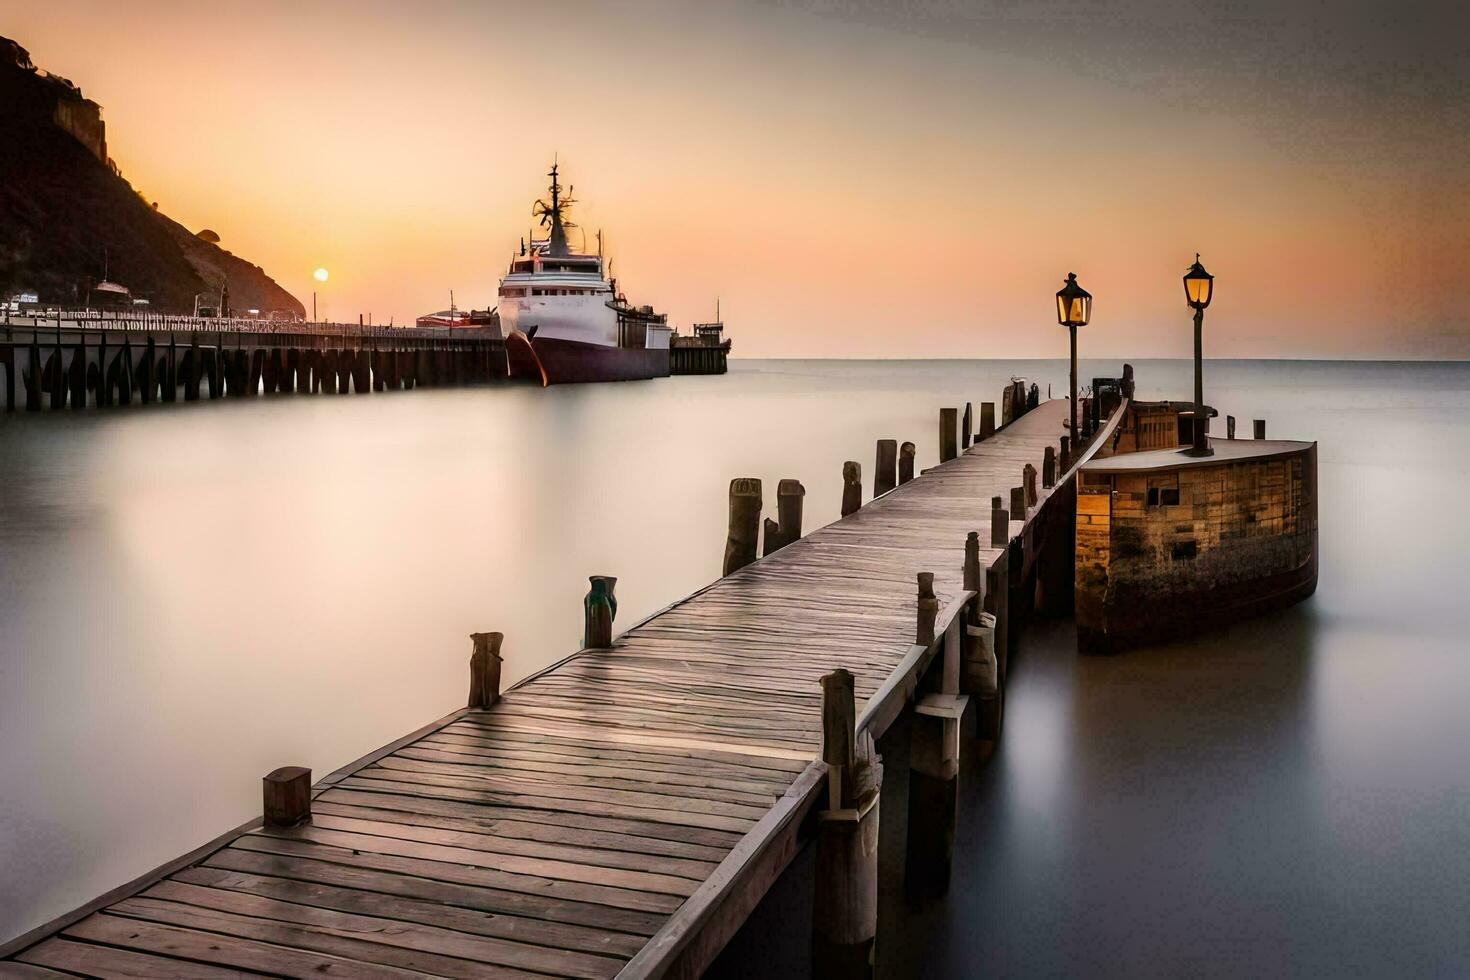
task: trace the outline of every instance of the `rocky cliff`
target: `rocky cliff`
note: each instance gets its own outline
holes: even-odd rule
[[[134,296],[148,299],[154,312],[191,312],[198,292],[217,298],[222,285],[228,285],[232,308],[304,313],[303,306],[258,267],[199,237],[157,210],[131,187],[108,158],[100,108],[68,81],[36,69],[24,47],[0,37],[0,297],[20,288],[37,292],[42,302],[69,305],[85,303],[90,288],[104,276],[129,288]]]

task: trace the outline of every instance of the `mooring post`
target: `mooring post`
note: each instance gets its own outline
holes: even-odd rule
[[[841,516],[845,517],[857,511],[862,505],[861,471],[859,462],[847,461],[843,465],[843,476],[844,484],[841,509]]]
[[[991,527],[991,547],[1005,547],[1009,540],[1009,514],[1003,505],[1001,497],[996,496],[992,498]]]
[[[612,647],[612,628],[616,612],[615,585],[617,580],[614,576],[595,575],[589,577],[590,589],[584,601],[584,647],[590,649],[606,649]]]
[[[500,700],[501,667],[502,661],[500,651],[504,634],[500,632],[471,633],[472,655],[470,661],[470,683],[468,701],[468,708],[488,709]]]
[[[993,644],[997,665],[998,684],[1003,690],[1008,666],[1007,646],[1009,639],[1009,578],[1010,550],[1008,546],[986,571],[986,587],[984,601],[984,610],[995,618]]]
[[[1015,520],[1024,521],[1026,517],[1026,499],[1024,486],[1017,486],[1010,489],[1010,513]]]
[[[1025,501],[1028,508],[1034,507],[1039,504],[1039,493],[1037,485],[1037,469],[1029,462],[1023,466],[1022,472]]]
[[[784,547],[801,538],[802,528],[805,490],[801,482],[795,479],[783,479],[778,483],[777,504],[778,522],[780,546]]]
[[[911,481],[914,477],[916,447],[912,442],[904,441],[899,448],[898,477],[898,483],[901,485]]]
[[[877,497],[892,490],[897,484],[897,442],[893,439],[878,439],[876,446],[876,460],[873,496]]]
[[[762,548],[761,553],[763,557],[772,554],[781,547],[782,543],[779,525],[777,521],[768,517],[763,522]]]
[[[829,808],[819,813],[813,912],[813,973],[816,977],[858,980],[874,975],[874,951],[877,927],[879,798],[883,768],[866,731],[860,742],[855,732],[854,682],[851,673],[840,669],[821,677],[823,734],[822,757],[828,766]]]
[[[311,815],[311,769],[292,766],[275,769],[263,778],[263,820],[266,827],[277,828],[294,826],[310,819]]]
[[[933,589],[934,574],[930,572],[919,572],[917,576],[917,605],[916,628],[914,644],[927,647],[933,643],[935,638],[935,623],[939,609],[939,603]]]
[[[1226,420],[1226,436],[1229,441],[1235,439],[1236,420],[1233,415],[1227,415]]]
[[[728,534],[723,565],[723,574],[728,575],[754,561],[756,557],[763,499],[761,481],[756,478],[736,478],[731,481],[729,489],[729,507]]]
[[[961,669],[963,614],[955,615],[944,634],[938,693],[924,696],[916,706],[910,730],[910,764],[905,879],[909,893],[927,898],[942,895],[949,887],[957,813],[960,735],[969,698],[959,693]]]
[[[1056,486],[1056,448],[1049,445],[1044,450],[1042,471],[1042,488],[1050,489]]]
[[[974,624],[967,626],[969,645],[962,688],[977,703],[977,737],[982,741],[993,742],[998,739],[1002,724],[1003,696],[1000,689],[995,639],[996,617],[992,613],[980,611]]]
[[[995,404],[991,402],[981,402],[980,426],[976,441],[982,441],[994,435],[995,429]]]
[[[961,449],[967,449],[972,445],[973,415],[972,403],[966,401],[961,419]]]
[[[956,441],[957,417],[958,413],[956,408],[940,408],[940,423],[939,446],[941,463],[947,462],[955,458],[957,454]]]
[[[1060,452],[1059,469],[1061,473],[1065,474],[1071,467],[1070,446],[1070,437],[1065,435],[1060,438]]]
[[[963,573],[963,588],[968,591],[980,592],[982,588],[981,572],[979,558],[979,537],[978,532],[972,531],[967,534],[965,543]]]
[[[1253,434],[1255,439],[1263,441],[1266,437],[1266,420],[1262,419],[1255,419],[1253,422]]]

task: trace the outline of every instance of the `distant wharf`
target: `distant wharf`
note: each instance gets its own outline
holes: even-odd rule
[[[611,580],[596,580],[587,604],[587,646],[500,692],[501,634],[474,635],[469,705],[313,783],[308,770],[284,767],[264,778],[264,815],[0,949],[0,976],[106,975],[224,977],[241,971],[290,976],[697,976],[712,961],[802,846],[817,839],[814,951],[822,973],[853,975],[870,959],[876,928],[877,824],[882,765],[872,745],[905,710],[913,712],[906,874],[914,890],[937,894],[948,881],[959,759],[998,737],[1014,626],[1036,603],[1068,605],[1074,473],[1117,422],[1115,412],[1074,457],[1063,439],[1064,399],[1027,408],[1023,387],[1011,386],[997,430],[993,405],[983,406],[978,440],[971,446],[972,413],[940,412],[941,465],[914,476],[912,443],[878,441],[874,499],[860,507],[860,466],[847,463],[844,518],[801,537],[799,483],[782,480],[765,556],[754,561],[759,481],[733,481],[726,576],[612,638]]]

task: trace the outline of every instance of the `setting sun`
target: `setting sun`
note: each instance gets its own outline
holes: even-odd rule
[[[329,276],[328,270],[324,268],[317,268],[313,274],[314,279],[318,282],[325,282],[328,280]]]

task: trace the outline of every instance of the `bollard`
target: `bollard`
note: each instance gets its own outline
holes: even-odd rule
[[[1011,487],[1010,494],[1010,513],[1014,520],[1024,521],[1026,516],[1026,503],[1024,487]]]
[[[1060,449],[1059,470],[1063,475],[1071,468],[1070,449],[1070,437],[1065,435],[1060,438]]]
[[[266,827],[291,827],[311,819],[311,770],[303,767],[281,767],[263,777],[263,822]]]
[[[1266,421],[1263,419],[1253,419],[1254,438],[1258,440],[1264,440],[1266,437]]]
[[[940,413],[940,426],[939,441],[940,463],[947,462],[955,458],[957,454],[956,444],[957,408],[941,408]]]
[[[768,556],[780,548],[782,543],[779,525],[776,520],[765,518],[763,524],[762,556]]]
[[[980,427],[976,441],[980,441],[990,438],[995,433],[995,404],[991,402],[982,402],[981,408]]]
[[[777,504],[780,545],[784,547],[801,538],[805,488],[800,481],[793,479],[783,479],[778,484]]]
[[[972,531],[967,534],[965,543],[963,573],[963,588],[968,591],[981,591],[982,585],[979,558],[979,537],[978,532]]]
[[[755,478],[737,478],[732,480],[729,489],[729,510],[728,535],[723,564],[723,574],[728,575],[749,564],[755,560],[760,529],[760,517],[763,500],[761,481]]]
[[[973,411],[971,402],[966,402],[962,416],[961,423],[961,449],[968,449],[972,443]]]
[[[469,634],[472,641],[472,655],[470,661],[470,684],[467,707],[485,709],[493,706],[500,698],[501,662],[500,650],[503,640],[503,633],[497,632]]]
[[[1049,489],[1054,488],[1056,484],[1056,452],[1054,447],[1047,445],[1044,451],[1042,473],[1042,487]]]
[[[854,461],[848,461],[843,464],[843,475],[844,485],[841,509],[841,516],[845,517],[857,511],[861,506],[861,473],[860,464]]]
[[[897,459],[897,441],[892,439],[879,439],[876,445],[876,464],[873,495],[875,498],[894,489],[897,483],[896,471]]]
[[[932,644],[935,638],[934,627],[940,605],[933,590],[933,572],[920,572],[917,576],[918,591],[917,602],[917,618],[914,645],[927,647]]]
[[[1226,436],[1229,441],[1235,439],[1236,420],[1233,415],[1227,415],[1226,420],[1226,427],[1227,431]]]
[[[612,647],[612,627],[616,612],[616,601],[613,594],[617,578],[610,576],[595,575],[589,577],[590,589],[584,601],[584,647],[590,649],[606,649]]]
[[[1034,507],[1039,504],[1039,494],[1037,486],[1037,470],[1031,463],[1026,463],[1023,467],[1023,478],[1022,485],[1024,490],[1025,502],[1028,508]]]
[[[828,764],[829,808],[819,813],[813,908],[813,975],[825,978],[872,978],[877,927],[879,798],[883,768],[868,734],[856,738],[853,678],[846,670],[838,670],[822,677],[823,760]]]
[[[914,477],[915,458],[916,448],[914,444],[907,441],[901,444],[899,451],[898,474],[898,483],[901,485],[911,481]]]

